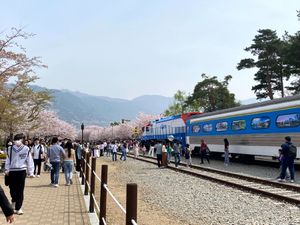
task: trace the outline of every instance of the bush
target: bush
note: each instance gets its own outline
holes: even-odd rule
[[[7,155],[4,153],[2,154],[0,154],[0,159],[6,159]]]

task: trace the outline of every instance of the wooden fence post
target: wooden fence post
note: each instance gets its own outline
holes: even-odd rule
[[[133,219],[136,223],[137,221],[137,184],[131,183],[133,184],[127,184],[126,204],[126,225],[132,225],[131,220]]]
[[[100,225],[104,225],[102,219],[103,217],[106,221],[106,208],[107,192],[105,188],[104,189],[104,184],[107,184],[107,179],[108,165],[102,165],[101,174],[101,185],[100,202],[100,210],[99,223]]]
[[[92,158],[92,166],[91,175],[91,179],[90,188],[91,186],[90,195],[90,203],[89,212],[92,213],[94,212],[94,208],[95,204],[93,196],[94,196],[95,192],[95,176],[94,171],[96,174],[96,160],[97,160],[96,158]]]
[[[86,153],[84,152],[86,151],[82,151],[81,166],[81,170],[82,176],[81,185],[84,185],[85,183],[85,175],[84,177],[85,171],[85,161],[84,161]]]
[[[88,152],[86,155],[86,161],[85,176],[86,178],[85,183],[85,187],[84,194],[87,195],[88,195],[89,190],[88,186],[88,182],[90,185],[89,177],[90,173],[89,175],[90,168],[89,167],[90,159],[90,155]]]

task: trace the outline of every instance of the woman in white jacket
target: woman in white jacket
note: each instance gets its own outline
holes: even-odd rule
[[[24,214],[21,208],[23,203],[24,195],[25,180],[27,171],[30,176],[33,176],[34,169],[34,165],[33,160],[28,147],[23,144],[24,138],[24,134],[17,134],[14,138],[14,144],[8,151],[8,156],[6,160],[5,167],[5,173],[7,177],[8,175],[10,193],[12,200],[12,205],[16,214],[20,215]]]

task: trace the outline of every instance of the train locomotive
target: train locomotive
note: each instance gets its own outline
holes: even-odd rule
[[[141,140],[145,142],[154,141],[161,140],[159,141],[166,140],[167,140],[169,136],[173,136],[176,140],[180,141],[185,147],[186,143],[186,137],[187,131],[186,133],[187,124],[186,126],[187,120],[192,117],[190,116],[201,114],[198,112],[189,112],[191,113],[186,113],[179,115],[171,116],[155,120],[149,122],[148,125],[143,128],[143,133],[141,137]]]

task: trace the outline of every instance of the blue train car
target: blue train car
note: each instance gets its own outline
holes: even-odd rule
[[[300,153],[300,96],[293,96],[264,102],[213,112],[194,116],[187,120],[187,132],[186,141],[195,149],[199,149],[201,138],[209,145],[211,152],[220,154],[224,152],[224,138],[228,139],[230,143],[230,154],[235,155],[266,156],[278,157],[278,150],[283,142],[285,136],[292,136],[292,141],[298,148],[298,158]]]
[[[190,112],[192,113],[187,113],[179,115],[171,116],[163,118],[156,120],[150,121],[148,125],[147,126],[143,128],[143,133],[141,137],[141,141],[146,141],[155,140],[153,141],[162,140],[160,141],[165,140],[171,135],[173,135],[175,139],[179,141],[184,145],[186,144],[186,122],[192,115],[196,115],[200,113],[196,112]]]

